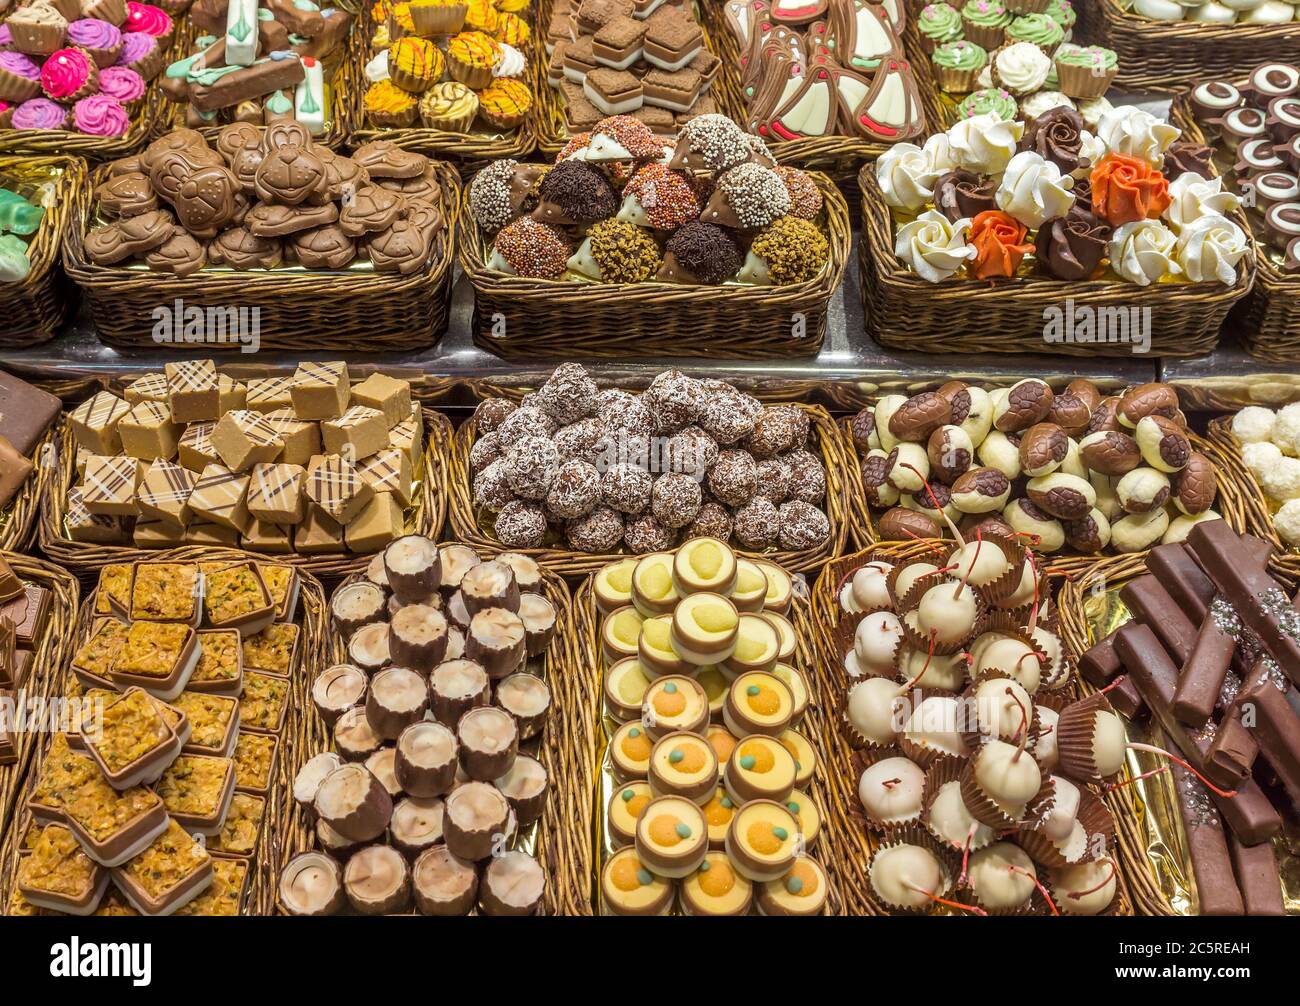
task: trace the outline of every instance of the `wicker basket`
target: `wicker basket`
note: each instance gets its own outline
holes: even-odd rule
[[[361,88],[357,84],[358,56],[367,47],[358,23],[354,23],[346,40],[323,62],[326,79],[328,117],[324,134],[314,138],[315,142],[338,151],[357,127]],[[188,104],[165,100],[151,139],[177,128],[186,126]],[[187,17],[184,23],[182,53],[186,55],[198,51],[197,39],[203,34]],[[222,126],[205,126],[197,129],[210,143],[214,142]]]
[[[1295,362],[1300,360],[1300,274],[1283,273],[1274,260],[1275,252],[1269,247],[1261,223],[1248,213],[1248,228],[1255,250],[1256,276],[1250,294],[1233,309],[1228,321],[1229,328],[1236,332],[1244,349],[1254,357],[1271,362]],[[1187,139],[1201,144],[1208,141],[1192,113],[1188,90],[1177,97],[1171,106],[1170,121],[1182,130]],[[1231,161],[1216,147],[1221,175],[1231,168]],[[1231,187],[1237,191],[1237,180],[1234,176]],[[1300,24],[1296,24],[1296,34],[1300,38]],[[1245,84],[1244,79],[1238,78],[1236,84]]]
[[[1207,455],[1215,464],[1218,494],[1214,507],[1237,531],[1251,531],[1267,520],[1267,507],[1253,480],[1240,460],[1240,454],[1225,448],[1223,443],[1212,436],[1206,439],[1188,431],[1193,448]],[[839,430],[843,441],[842,448],[847,457],[849,502],[848,506],[850,539],[864,548],[880,541],[869,506],[865,502],[865,493],[858,456],[851,437],[850,418],[840,419]],[[1052,554],[1048,558],[1050,572],[1066,575],[1078,575],[1107,559],[1105,555],[1067,554]],[[1146,556],[1144,552],[1134,554],[1139,558]]]
[[[55,476],[54,465],[48,462],[55,457],[55,448],[59,435],[56,428],[47,431],[33,453],[32,458],[35,468],[14,498],[0,515],[0,549],[7,551],[24,552],[29,550],[35,540],[41,502],[47,487]]]
[[[809,572],[818,568],[842,550],[848,523],[845,512],[846,492],[843,470],[846,463],[833,421],[827,412],[819,406],[799,405],[817,432],[818,449],[826,471],[827,487],[824,507],[830,522],[831,534],[819,547],[794,552],[778,551],[759,554],[738,550],[736,554],[767,559],[795,572]],[[472,500],[469,453],[477,436],[476,421],[471,417],[457,429],[453,438],[448,467],[448,487],[450,529],[453,539],[487,551],[502,549],[492,532],[491,514],[482,514]],[[588,554],[564,549],[558,546],[515,550],[531,556],[551,571],[566,577],[584,576],[621,556],[617,554]]]
[[[769,148],[779,162],[824,172],[841,184],[851,184],[863,162],[872,162],[893,145],[884,143],[842,136],[824,136],[769,143]],[[723,21],[722,4],[709,2],[705,6],[714,49],[722,59],[722,68],[713,86],[713,93],[720,110],[739,123],[746,122],[746,105],[740,83],[740,51],[736,39]],[[918,93],[926,132],[936,129],[943,120],[935,90],[929,81],[928,67],[914,65]]]
[[[857,801],[852,751],[840,728],[844,698],[850,683],[835,643],[835,627],[841,617],[837,593],[850,574],[865,562],[876,558],[894,562],[924,554],[932,550],[935,543],[923,541],[880,545],[869,550],[835,559],[825,567],[812,592],[812,617],[823,673],[815,677],[825,726],[820,742],[835,800],[826,817],[842,855],[837,858],[838,877],[849,915],[891,915],[891,910],[876,899],[869,880],[870,861],[878,846],[878,836],[863,825]],[[1125,799],[1115,794],[1100,794],[1114,815],[1121,842],[1121,870],[1118,876],[1118,900],[1106,914],[1132,915],[1136,896],[1128,864],[1124,862],[1122,839],[1126,825],[1132,824],[1135,812]],[[1083,691],[1077,682],[1064,691],[1065,695],[1081,696]],[[1047,914],[1047,909],[1035,898],[1041,909],[1037,914]]]
[[[1068,305],[1096,310],[1150,310],[1150,356],[1192,356],[1212,351],[1218,343],[1221,325],[1230,308],[1247,294],[1254,277],[1254,254],[1248,254],[1239,265],[1236,282],[1231,288],[1216,284],[1159,284],[1145,288],[1115,278],[1068,283],[1034,275],[996,284],[958,278],[934,285],[912,271],[894,254],[894,222],[890,208],[885,204],[872,165],[865,165],[860,173],[863,225],[858,260],[866,330],[873,340],[885,347],[946,355],[996,353],[1049,353],[1076,356],[1131,356],[1133,350],[1125,343],[1045,343],[1045,310],[1066,311]],[[954,318],[961,318],[961,327],[954,330]]]
[[[258,850],[250,866],[248,889],[241,915],[270,915],[274,902],[281,831],[279,815],[283,791],[291,787],[294,755],[290,742],[300,727],[301,711],[309,705],[309,683],[320,663],[323,636],[327,620],[324,595],[320,582],[300,569],[298,621],[301,625],[298,663],[290,677],[292,682],[285,722],[277,735],[279,742],[266,801]],[[8,830],[0,863],[0,898],[4,899],[0,914],[4,913],[16,876],[18,852],[30,821],[26,814],[13,813],[14,826]],[[63,635],[63,656],[67,656],[89,638],[95,620],[94,605],[97,592],[92,588],[77,614],[74,605]],[[220,559],[278,561],[279,557],[260,556],[234,550],[189,547],[151,554],[150,559],[183,562],[211,561]],[[47,696],[62,696],[73,679],[70,663],[61,659],[49,676]],[[36,767],[52,734],[44,734],[33,744],[27,760],[33,770],[28,772],[23,786],[24,794],[38,783]]]
[[[1181,90],[1193,81],[1235,75],[1266,60],[1300,63],[1300,31],[1295,23],[1247,25],[1243,24],[1213,25],[1198,22],[1149,20],[1125,10],[1118,0],[1091,0],[1077,6],[1086,38],[1115,51],[1119,58],[1119,72],[1113,85],[1122,91]]]
[[[584,705],[568,716],[574,728],[574,757],[581,774],[575,789],[581,788],[581,827],[568,831],[582,840],[570,857],[576,861],[586,881],[581,900],[572,914],[599,915],[599,872],[605,807],[601,799],[601,779],[605,748],[602,726],[604,661],[599,640],[600,614],[596,607],[590,577],[575,594],[575,649],[574,676],[583,678]],[[825,915],[852,914],[848,892],[843,886],[842,875],[857,850],[843,842],[831,825],[842,797],[823,739],[829,730],[829,711],[811,683],[819,678],[812,611],[806,594],[797,591],[790,615],[798,643],[795,665],[809,684],[810,700],[799,729],[822,754],[822,762],[809,786],[823,817],[823,828],[812,856],[824,867],[830,881]]]
[[[353,34],[356,38],[351,75],[354,90],[355,118],[349,143],[354,148],[368,142],[381,139],[390,141],[403,148],[453,160],[467,177],[492,160],[510,157],[522,159],[536,147],[535,122],[539,112],[538,95],[534,93],[534,105],[523,124],[503,134],[488,133],[477,121],[473,132],[463,133],[417,126],[399,129],[373,127],[364,113],[364,93],[368,82],[363,69],[375,53],[369,43],[376,27],[371,4],[366,3]],[[535,22],[526,10],[520,13],[533,31],[533,45],[521,50],[529,62],[524,79],[532,85],[535,65],[541,59],[544,68],[545,57],[540,52]]]
[[[692,286],[654,282],[623,284],[521,278],[487,269],[490,243],[468,212],[468,189],[465,194],[459,250],[460,265],[475,290],[474,340],[478,346],[509,360],[675,357],[699,357],[755,360],[811,356],[821,351],[829,303],[842,279],[850,252],[851,232],[847,206],[828,176],[816,173],[812,175],[824,198],[825,231],[830,241],[830,260],[817,279],[785,286]]]
[[[154,137],[167,115],[166,101],[159,86],[162,71],[159,76],[146,84],[146,91],[139,108],[132,117],[128,132],[118,137],[99,137],[68,129],[40,130],[0,129],[0,152],[9,154],[60,155],[81,157],[93,162],[107,161],[133,154]],[[166,47],[164,67],[180,57],[182,47],[179,40],[186,34],[179,17],[174,17],[178,26],[173,41]]]
[[[442,190],[442,210],[446,224],[427,269],[413,276],[373,272],[368,265],[335,272],[309,271],[298,268],[246,271],[210,268],[183,279],[149,270],[142,265],[105,267],[93,264],[85,253],[84,236],[94,223],[92,191],[107,169],[99,168],[79,194],[64,248],[64,266],[87,302],[101,340],[117,347],[159,349],[153,335],[158,310],[182,301],[186,306],[227,311],[256,309],[260,349],[387,352],[429,348],[437,343],[447,328],[451,295],[452,259],[460,194],[459,175],[445,162],[434,162]],[[237,352],[244,345],[237,339],[202,344],[205,351]],[[178,341],[169,344],[192,356],[196,344]]]
[[[73,642],[72,626],[76,620],[79,586],[75,578],[55,565],[6,550],[2,556],[21,580],[46,588],[50,593],[51,602],[46,631],[37,646],[23,692],[28,701],[47,698],[52,695]],[[7,836],[17,793],[27,772],[32,753],[40,741],[41,735],[33,730],[16,734],[17,761],[11,765],[0,766],[0,836]]]
[[[29,274],[22,281],[3,285],[1,300],[5,315],[0,321],[0,349],[18,349],[39,345],[54,337],[67,319],[73,302],[73,292],[62,271],[61,250],[70,217],[69,207],[77,190],[85,185],[87,170],[84,160],[73,157],[2,157],[0,161],[0,173],[34,185],[52,182],[53,190],[45,204],[43,220],[28,244]]]
[[[571,734],[590,698],[585,691],[591,685],[576,673],[572,645],[574,630],[570,593],[559,576],[543,571],[544,594],[557,609],[556,633],[539,669],[552,692],[551,712],[534,756],[546,767],[549,781],[548,803],[537,829],[532,852],[548,877],[540,914],[549,915],[575,914],[574,907],[586,897],[587,881],[580,862],[571,858],[573,850],[586,832],[581,830],[580,815],[589,789],[583,788],[581,760],[576,757]],[[288,782],[282,789],[276,816],[279,855],[270,893],[276,914],[287,914],[278,900],[277,876],[295,855],[315,848],[315,818],[293,799],[291,782],[301,765],[316,754],[332,749],[332,732],[314,708],[310,695],[312,673],[304,679],[299,700],[300,714],[294,727],[292,751],[281,771]],[[348,660],[342,640],[326,625],[318,651],[317,670]]]
[[[1121,862],[1139,911],[1144,915],[1165,916],[1187,914],[1171,904],[1169,890],[1161,881],[1161,871],[1147,854],[1149,839],[1145,822],[1148,817],[1177,821],[1180,833],[1182,828],[1172,776],[1167,772],[1154,775],[1140,784],[1119,789],[1106,798],[1114,810],[1118,803],[1125,811],[1116,815]],[[1123,556],[1100,563],[1084,576],[1067,581],[1060,592],[1058,603],[1061,614],[1062,640],[1067,650],[1075,659],[1095,642],[1087,611],[1087,598],[1117,590],[1130,580],[1147,573],[1143,556]],[[1300,566],[1289,571],[1273,569],[1287,578],[1291,591],[1300,583]],[[1178,850],[1161,843],[1160,858],[1177,862]],[[1089,695],[1095,690],[1089,683],[1080,680],[1080,688]],[[1185,876],[1190,879],[1189,864],[1181,864]],[[1185,839],[1179,847],[1186,850]]]
[[[68,492],[76,481],[75,446],[70,428],[64,428],[50,477],[44,486],[38,539],[44,553],[87,582],[94,578],[104,565],[157,559],[161,554],[158,550],[72,541],[67,535],[64,524]],[[444,416],[429,409],[424,409],[426,440],[424,458],[424,475],[420,480],[418,493],[407,513],[407,531],[440,538],[446,511],[446,482],[450,466],[451,425]],[[327,583],[333,583],[365,567],[370,557],[347,554],[304,555],[288,554],[261,554],[263,561],[287,563]]]

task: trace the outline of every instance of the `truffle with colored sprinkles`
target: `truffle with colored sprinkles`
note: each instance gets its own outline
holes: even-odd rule
[[[773,169],[785,186],[791,201],[790,215],[809,221],[815,219],[823,207],[823,196],[810,175],[800,169],[785,165],[779,165]]]
[[[586,553],[602,553],[609,552],[616,548],[624,535],[624,523],[621,514],[610,507],[601,505],[584,517],[569,522],[565,530],[570,546],[578,551]]]
[[[733,531],[733,523],[730,513],[720,504],[711,501],[703,503],[694,520],[686,528],[684,534],[685,538],[712,537],[724,542],[729,540]]]
[[[602,477],[602,501],[607,505],[624,513],[635,514],[644,510],[649,503],[652,486],[652,478],[646,470],[631,464],[621,463],[612,466]]]
[[[513,219],[515,213],[511,197],[511,191],[517,160],[507,158],[492,162],[478,172],[470,186],[469,205],[475,219],[484,230],[495,232],[504,227]]]
[[[733,277],[740,268],[741,258],[734,239],[722,228],[712,224],[693,221],[678,228],[668,241],[666,248],[689,273],[702,283],[710,285],[719,284]]]
[[[545,540],[547,529],[547,520],[544,512],[538,505],[520,500],[515,500],[505,506],[497,516],[495,524],[495,533],[501,544],[511,548],[536,548],[541,546]]]
[[[565,271],[572,249],[567,236],[557,228],[537,221],[530,217],[522,217],[511,222],[498,233],[494,242],[494,248],[505,260],[519,277],[550,279],[559,278]]]
[[[627,523],[624,532],[624,542],[633,553],[641,553],[665,550],[674,546],[677,534],[671,529],[665,526],[651,514],[645,514]]]
[[[574,159],[562,162],[554,167],[541,183],[540,192],[543,202],[551,204],[566,218],[575,222],[589,224],[614,215],[618,208],[617,196],[609,181],[598,169],[583,161]]]
[[[638,283],[653,279],[661,264],[661,257],[658,245],[646,231],[629,223],[608,218],[595,224],[587,231],[592,255],[599,266],[602,280],[611,283]]]
[[[825,513],[815,506],[805,502],[797,500],[783,504],[780,508],[780,544],[783,549],[792,550],[801,550],[817,547],[827,540],[830,533],[829,521]]]
[[[752,230],[764,227],[790,212],[791,199],[784,182],[776,172],[755,162],[748,162],[737,166],[720,175],[717,181],[717,190],[726,200],[743,229]]]
[[[699,482],[687,475],[668,473],[659,477],[653,484],[651,499],[651,509],[655,518],[667,528],[677,529],[688,525],[699,511],[702,503],[702,491]]]
[[[776,505],[768,499],[757,497],[735,511],[733,522],[733,531],[736,538],[744,547],[753,550],[760,550],[772,547],[777,543],[780,530],[780,518]]]
[[[646,224],[653,229],[670,231],[698,218],[703,208],[696,185],[682,172],[672,170],[659,162],[642,166],[623,189],[623,198],[635,197],[646,214]]]
[[[713,171],[723,171],[750,160],[754,152],[746,137],[746,133],[731,119],[718,113],[709,113],[690,120],[679,132],[678,149],[685,149],[699,160],[704,168]]]
[[[536,392],[537,405],[560,425],[567,425],[589,415],[594,407],[598,390],[596,383],[579,363],[565,363],[558,366],[552,374]]]
[[[751,247],[752,253],[766,262],[771,282],[778,285],[806,282],[815,278],[829,259],[829,243],[819,229],[809,221],[787,214],[763,229],[755,239]]]
[[[630,153],[633,159],[638,160],[663,157],[664,144],[645,123],[629,115],[617,115],[603,119],[594,126],[591,132],[593,138],[600,135],[608,136]]]
[[[589,146],[592,133],[588,132],[581,132],[572,135],[556,157],[556,163],[562,162],[584,150]]]
[[[554,516],[561,519],[575,519],[590,513],[600,501],[602,480],[599,472],[593,465],[583,461],[571,460],[562,464],[557,472],[546,497],[546,508]]]

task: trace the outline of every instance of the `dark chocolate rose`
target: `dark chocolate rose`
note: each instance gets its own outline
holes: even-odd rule
[[[1208,180],[1213,175],[1210,166],[1213,151],[1209,146],[1188,141],[1177,141],[1166,150],[1163,172],[1167,180],[1171,182],[1185,173],[1190,173]]]
[[[1035,252],[1039,268],[1055,278],[1072,281],[1088,278],[1096,269],[1105,253],[1112,230],[1106,222],[1075,205],[1066,216],[1045,221],[1038,230],[1035,242]]]
[[[1092,195],[1090,178],[1085,175],[1084,177],[1075,179],[1072,191],[1075,196],[1075,206],[1080,207],[1086,210],[1091,210],[1091,203]]]
[[[982,212],[996,209],[995,196],[998,186],[994,180],[962,169],[956,169],[941,176],[935,184],[934,197],[936,208],[952,222],[965,218],[972,218]]]
[[[1081,155],[1081,133],[1084,128],[1083,120],[1077,111],[1067,106],[1057,106],[1029,121],[1018,147],[1020,151],[1033,150],[1045,159],[1056,164],[1064,174],[1069,174],[1081,167],[1088,167],[1087,159]]]

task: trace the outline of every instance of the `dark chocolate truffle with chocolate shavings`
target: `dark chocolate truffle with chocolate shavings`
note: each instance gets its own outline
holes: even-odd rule
[[[534,214],[535,220],[554,225],[587,225],[612,216],[617,212],[619,203],[617,194],[604,174],[598,169],[583,161],[569,160],[556,165],[544,178],[540,188],[541,200]]]
[[[684,538],[713,537],[726,543],[732,536],[733,522],[730,513],[720,504],[713,501],[703,503],[694,520],[688,525],[683,534]]]
[[[740,267],[742,259],[734,238],[724,229],[713,224],[696,221],[683,225],[667,241],[664,264],[657,278],[669,282],[693,282],[716,286],[735,276]]]
[[[558,470],[546,497],[546,508],[554,516],[561,519],[575,519],[590,513],[600,501],[602,478],[595,466],[580,460],[571,460],[563,463]]]

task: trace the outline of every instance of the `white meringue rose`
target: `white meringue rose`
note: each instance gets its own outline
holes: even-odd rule
[[[1080,133],[1080,156],[1083,160],[1078,168],[1071,175],[1076,178],[1083,178],[1089,175],[1093,166],[1104,157],[1107,152],[1106,144],[1094,134],[1083,129]]]
[[[917,219],[898,228],[895,245],[895,254],[920,276],[930,282],[937,283],[950,277],[961,268],[962,264],[976,255],[976,249],[965,241],[970,229],[970,221],[967,217],[952,223],[942,214],[933,209],[921,214]]]
[[[1170,204],[1164,215],[1174,229],[1179,230],[1206,215],[1223,215],[1239,207],[1242,201],[1236,194],[1224,190],[1222,179],[1218,177],[1208,180],[1191,173],[1185,173],[1174,180],[1169,186]]]
[[[389,50],[386,48],[380,52],[366,64],[364,72],[368,80],[375,83],[390,79],[389,64]]]
[[[1024,126],[1021,121],[1006,122],[989,112],[962,120],[946,131],[951,157],[956,166],[981,174],[997,175],[1002,173],[1015,153],[1017,144],[1023,134]]]
[[[912,143],[900,143],[894,145],[877,159],[876,176],[887,205],[913,213],[919,212],[932,197],[934,185],[941,172],[934,164],[930,153]]]
[[[1177,239],[1173,232],[1158,220],[1145,219],[1120,225],[1114,232],[1108,248],[1112,268],[1122,278],[1142,286],[1150,285],[1167,276],[1179,274],[1182,270],[1173,256]]]
[[[1056,164],[1046,160],[1035,151],[1022,151],[1014,156],[1008,164],[994,199],[998,207],[1028,227],[1037,228],[1047,219],[1065,215],[1074,203],[1073,178],[1063,175]]]
[[[998,83],[1016,95],[1028,95],[1042,88],[1053,66],[1053,61],[1037,45],[1027,42],[1016,42],[1001,49],[996,55],[994,66]]]
[[[1165,150],[1182,134],[1178,128],[1159,119],[1137,106],[1120,105],[1103,114],[1098,124],[1097,133],[1110,151],[1141,159],[1156,167],[1161,166]]]
[[[522,77],[527,67],[526,57],[516,48],[508,44],[497,42],[501,52],[501,56],[497,63],[493,66],[492,73],[495,78]]]
[[[934,133],[925,142],[923,148],[930,157],[932,165],[938,172],[942,173],[952,170],[957,166],[953,159],[947,135],[943,133]]]
[[[1056,107],[1067,107],[1072,109],[1076,107],[1073,99],[1058,91],[1039,91],[1020,102],[1020,111],[1026,120],[1031,120]]]
[[[1249,245],[1246,235],[1234,222],[1220,215],[1208,214],[1199,217],[1184,226],[1178,238],[1176,252],[1184,272],[1192,282],[1205,282],[1216,280],[1225,285],[1234,285],[1237,277],[1236,266],[1247,253]]]

